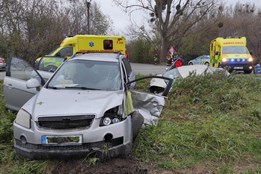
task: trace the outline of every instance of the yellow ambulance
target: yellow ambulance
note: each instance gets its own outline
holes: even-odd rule
[[[238,71],[243,71],[246,73],[251,73],[253,68],[253,59],[248,50],[246,46],[246,37],[239,37],[227,38],[219,37],[211,41],[210,48],[210,66],[216,67],[220,67],[224,68],[226,67],[231,71],[235,70]]]
[[[52,61],[52,65],[58,67],[61,63],[60,61],[56,63],[55,59],[51,60],[51,57],[60,57],[68,59],[69,58],[74,54],[78,52],[119,52],[123,54],[124,56],[126,53],[126,40],[124,37],[120,36],[95,35],[94,35],[74,35],[76,36],[67,37],[63,40],[59,47],[44,57],[45,64],[51,65],[50,64]],[[36,68],[40,67],[39,66],[39,62],[42,58],[37,58],[35,64]],[[46,57],[50,57],[47,60]]]

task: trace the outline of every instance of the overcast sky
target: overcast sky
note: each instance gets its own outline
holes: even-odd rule
[[[131,16],[130,16],[124,12],[123,11],[120,7],[116,6],[113,0],[91,0],[97,3],[101,7],[101,11],[106,15],[107,15],[112,19],[114,28],[117,34],[122,34],[130,26],[131,22],[136,23],[140,26],[143,24],[147,23],[147,21],[148,15],[145,14],[140,11],[133,12]],[[261,8],[261,0],[224,0],[228,5],[231,4],[235,4],[236,2],[247,3],[254,3],[256,6]],[[135,0],[128,0],[128,2],[134,1],[135,3]],[[111,34],[116,34],[114,33],[108,33]]]

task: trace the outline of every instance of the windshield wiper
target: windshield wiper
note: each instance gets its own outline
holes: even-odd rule
[[[60,88],[52,86],[48,86],[45,88],[50,89],[63,89],[61,88]]]
[[[80,86],[66,86],[63,88],[70,89],[76,89],[89,90],[101,90],[99,89],[91,88]]]

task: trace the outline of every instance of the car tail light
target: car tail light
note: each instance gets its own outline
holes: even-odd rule
[[[2,58],[0,58],[0,63],[3,63]]]

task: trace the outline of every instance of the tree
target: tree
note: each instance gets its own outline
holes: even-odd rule
[[[195,1],[187,0],[181,1],[183,0],[157,0],[153,1],[149,0],[137,0],[135,4],[130,4],[125,0],[114,0],[114,2],[125,9],[130,11],[130,13],[135,10],[143,10],[147,11],[151,18],[150,21],[154,23],[161,37],[161,51],[160,56],[161,62],[166,56],[167,50],[170,45],[176,40],[184,36],[188,30],[203,18],[211,9],[215,4],[215,0],[199,0]]]
[[[88,8],[87,1],[85,0],[69,0],[70,4],[70,8],[66,9],[68,10],[68,18],[73,25],[70,28],[71,33],[84,34],[88,34],[103,35],[107,34],[107,32],[112,25],[112,23],[108,22],[112,20],[108,17],[102,13],[98,4],[94,2],[91,2]],[[88,21],[89,23],[89,32],[88,29]],[[88,12],[89,9],[89,14]]]
[[[0,0],[0,55],[7,58],[13,55],[18,56],[33,62],[36,58],[47,54],[60,44],[65,37],[70,34],[87,34],[86,11],[86,7],[82,0],[80,4],[78,3],[72,4],[57,0],[50,1],[34,0]],[[96,3],[93,3],[91,10],[91,26],[92,34],[105,34],[110,26],[107,17],[103,15]]]

